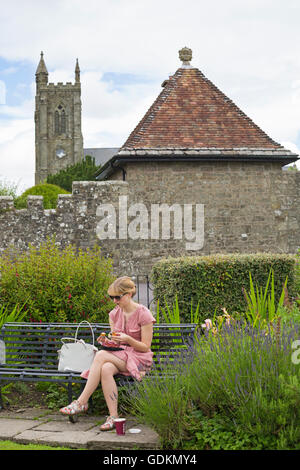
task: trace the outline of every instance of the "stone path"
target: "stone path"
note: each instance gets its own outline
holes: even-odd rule
[[[19,443],[26,444],[30,443],[54,446],[66,447],[75,449],[82,448],[93,450],[116,450],[145,449],[152,450],[159,449],[159,437],[157,433],[148,427],[140,423],[134,418],[128,418],[125,436],[118,436],[114,430],[105,432],[100,431],[99,426],[106,418],[102,416],[84,415],[79,417],[78,422],[74,424],[69,421],[68,417],[63,416],[57,412],[53,412],[49,409],[31,408],[26,408],[15,411],[5,410],[0,411],[0,440],[11,440]],[[133,428],[138,428],[142,432],[136,434],[132,434],[128,431]]]

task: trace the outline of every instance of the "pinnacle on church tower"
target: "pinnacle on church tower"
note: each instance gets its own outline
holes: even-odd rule
[[[79,65],[78,58],[76,59],[75,74],[75,83],[80,83],[80,70]]]
[[[39,84],[47,84],[48,82],[48,73],[44,60],[43,56],[43,52],[41,52],[41,56],[40,59],[36,72],[36,83]]]

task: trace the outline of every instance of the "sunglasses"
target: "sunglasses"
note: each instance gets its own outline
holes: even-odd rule
[[[123,293],[125,294],[114,296],[109,295],[111,296],[109,296],[111,300],[115,300],[114,299],[118,301],[124,296],[129,293]]]

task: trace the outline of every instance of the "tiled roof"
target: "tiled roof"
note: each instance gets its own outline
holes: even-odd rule
[[[148,111],[130,135],[120,150],[173,148],[182,149],[235,149],[239,148],[258,149],[282,149],[283,147],[274,141],[264,132],[209,80],[203,74],[199,69],[190,67],[181,67],[163,84],[164,88]]]

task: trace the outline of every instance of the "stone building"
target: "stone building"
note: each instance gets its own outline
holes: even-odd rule
[[[96,182],[74,182],[72,195],[59,195],[57,210],[44,210],[41,196],[28,197],[28,209],[14,210],[12,197],[0,197],[0,252],[11,244],[25,250],[29,242],[37,246],[49,236],[55,235],[58,244],[63,247],[70,243],[82,248],[92,247],[96,242],[101,245],[103,254],[113,257],[116,274],[148,274],[155,262],[163,257],[187,255],[191,256],[218,253],[253,253],[258,252],[295,253],[300,246],[300,172],[281,171],[283,166],[297,160],[298,156],[283,147],[268,136],[196,68],[190,65],[191,51],[185,48],[179,53],[182,63],[178,70],[162,84],[162,91],[120,149],[101,169]],[[41,79],[47,80],[43,64],[39,70]],[[42,90],[51,86],[44,84]]]
[[[36,91],[35,114],[35,147],[36,161],[35,184],[38,184],[46,179],[48,175],[59,171],[69,165],[73,165],[83,159],[83,139],[81,129],[81,94],[80,71],[78,61],[76,61],[75,74],[75,83],[48,83],[48,73],[42,53],[36,72]]]
[[[186,245],[174,237],[167,240],[160,239],[159,244],[149,238],[147,247],[152,246],[149,255],[157,259],[161,256],[189,254],[272,251],[279,252],[294,252],[300,244],[299,172],[283,172],[281,167],[297,160],[298,156],[280,145],[267,135],[226,96],[196,68],[191,65],[192,50],[185,48],[179,52],[182,64],[175,74],[162,83],[163,90],[121,148],[101,169],[97,177],[98,181],[113,180],[125,180],[132,189],[134,201],[146,203],[149,211],[151,205],[166,203],[169,207],[176,203],[182,207],[189,204],[202,204],[204,209],[204,222],[203,245],[197,250],[186,250]],[[140,253],[148,253],[140,245]]]

